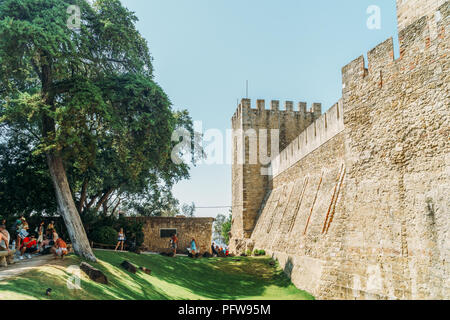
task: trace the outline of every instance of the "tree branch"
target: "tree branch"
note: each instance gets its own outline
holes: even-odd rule
[[[80,199],[78,206],[78,210],[80,214],[81,214],[83,207],[86,201],[87,195],[87,190],[88,182],[89,182],[88,178],[84,178],[86,179],[84,180],[81,192]]]
[[[117,209],[121,203],[122,198],[121,200],[119,197],[119,200],[117,204],[116,205],[113,210],[112,215],[114,215]]]
[[[87,205],[85,209],[86,211],[90,209],[94,204],[96,200],[100,195],[102,193],[97,193],[96,195],[92,197],[90,201]]]
[[[95,210],[98,211],[102,205],[108,198],[110,195],[115,189],[111,187],[99,200],[97,203]]]

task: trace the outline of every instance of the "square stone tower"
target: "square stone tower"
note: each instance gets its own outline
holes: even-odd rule
[[[436,13],[438,8],[448,0],[397,0],[397,7],[398,27],[399,31],[403,29],[412,23],[416,20],[424,16],[434,16]]]
[[[250,99],[242,99],[240,104],[232,119],[233,136],[232,195],[232,210],[233,222],[231,232],[232,236],[231,247],[235,249],[234,241],[250,238],[252,232],[256,222],[257,216],[269,187],[269,177],[268,166],[271,160],[321,115],[321,103],[314,103],[310,111],[306,110],[306,103],[300,102],[297,110],[294,110],[294,102],[286,101],[284,110],[280,110],[278,101],[271,101],[271,110],[265,110],[265,100],[257,100],[257,108],[252,108]],[[272,141],[277,146],[272,152]]]

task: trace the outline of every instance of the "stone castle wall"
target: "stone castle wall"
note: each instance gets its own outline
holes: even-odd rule
[[[262,169],[267,171],[272,156],[271,147],[272,130],[279,130],[279,144],[276,153],[283,149],[321,115],[321,104],[316,103],[312,105],[311,110],[307,111],[307,104],[301,101],[295,111],[291,101],[286,101],[284,110],[280,110],[278,101],[271,101],[271,110],[265,110],[265,100],[258,100],[255,108],[251,108],[251,101],[244,98],[232,119],[233,129],[235,133],[233,139],[233,155],[234,155],[232,172],[233,206],[233,223],[232,232],[241,238],[249,238],[255,225],[258,210],[267,191],[269,180],[267,174],[261,174]],[[261,165],[259,156],[263,154],[267,155],[267,166]],[[261,152],[261,141],[266,141],[267,148],[266,152]],[[267,130],[265,137],[261,134],[260,129]],[[250,145],[254,146],[253,150]]]
[[[431,18],[434,18],[437,8],[444,4],[447,0],[397,0],[397,9],[398,25],[399,31],[413,23],[418,19],[424,16],[427,16]]]
[[[271,163],[273,178],[269,179],[267,191],[259,205],[255,226],[249,239],[241,238],[232,232],[231,246],[237,252],[255,248],[264,249],[275,257],[296,285],[322,299],[450,299],[450,214],[449,210],[450,178],[449,120],[450,116],[449,37],[449,1],[429,11],[432,1],[426,1],[427,12],[399,32],[401,58],[394,60],[392,38],[368,52],[367,69],[362,56],[343,68],[343,96],[341,101],[306,130]],[[252,186],[242,183],[243,188]]]

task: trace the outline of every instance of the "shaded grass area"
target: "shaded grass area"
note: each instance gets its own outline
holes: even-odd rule
[[[130,300],[170,300],[174,299],[193,300],[203,300],[210,299],[221,300],[254,299],[309,300],[314,298],[310,295],[296,288],[279,267],[270,265],[271,259],[267,257],[252,258],[248,257],[230,258],[192,259],[185,257],[172,258],[156,255],[139,255],[132,253],[124,252],[94,251],[99,262],[90,264],[106,273],[109,281],[109,285],[98,284],[87,278],[85,274],[81,272],[80,290],[69,289],[67,282],[73,275],[68,267],[72,265],[78,266],[82,260],[74,255],[69,256],[63,265],[43,266],[14,278],[0,282],[0,300],[7,299],[43,299],[60,300],[64,299],[105,300],[121,299]],[[152,270],[152,274],[148,275],[140,271],[134,275],[122,269],[120,265],[125,259],[138,267],[145,267]],[[46,288],[52,288],[52,294],[49,298],[45,294]]]

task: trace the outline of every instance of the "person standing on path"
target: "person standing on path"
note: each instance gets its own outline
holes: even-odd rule
[[[17,234],[16,249],[20,250],[22,246],[22,241],[29,235],[28,231],[29,227],[25,217],[22,216],[19,220],[16,221],[16,230]]]
[[[172,242],[172,246],[173,254],[174,258],[176,256],[176,252],[178,244],[178,239],[176,234],[174,233],[171,238]]]
[[[123,228],[120,228],[120,230],[118,234],[118,240],[115,250],[116,252],[120,245],[121,248],[120,251],[123,251],[124,244],[125,238],[125,236]]]
[[[42,243],[43,241],[44,231],[44,227],[45,223],[46,222],[42,221],[38,228],[37,233],[38,233],[38,237],[37,241],[38,243]]]

